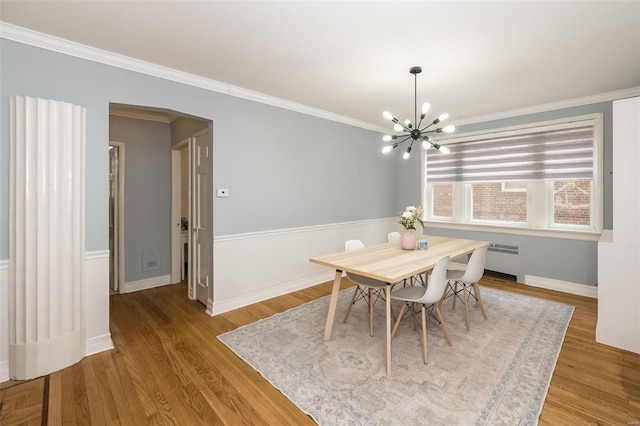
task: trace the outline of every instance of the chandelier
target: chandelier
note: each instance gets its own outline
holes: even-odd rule
[[[412,140],[403,156],[405,160],[409,159],[413,145],[416,141],[420,141],[424,150],[433,147],[446,154],[449,153],[449,149],[434,142],[428,134],[433,133],[450,133],[456,130],[454,125],[448,125],[444,127],[427,130],[430,128],[446,120],[450,116],[446,113],[443,113],[437,118],[422,128],[423,121],[430,108],[430,104],[426,102],[422,105],[421,112],[418,122],[417,89],[417,74],[422,73],[422,68],[418,66],[410,67],[409,72],[414,75],[415,81],[414,85],[415,89],[414,100],[415,114],[413,123],[408,119],[402,123],[397,119],[388,111],[383,111],[383,117],[395,123],[392,130],[400,134],[392,135],[387,135],[383,136],[383,141],[390,142],[399,138],[403,140],[386,145],[382,149],[382,154],[387,154],[404,142],[410,139]]]

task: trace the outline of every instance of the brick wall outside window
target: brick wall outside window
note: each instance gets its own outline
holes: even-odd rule
[[[453,217],[453,202],[452,204],[453,184],[439,184],[433,186],[433,215],[443,217]]]
[[[588,180],[580,180],[578,181],[560,181],[554,182],[554,223],[560,224],[583,225],[590,225],[591,182]]]
[[[472,184],[473,198],[473,208],[472,215],[473,219],[502,221],[519,222],[527,222],[527,192],[503,192],[501,182],[492,183],[476,183]]]

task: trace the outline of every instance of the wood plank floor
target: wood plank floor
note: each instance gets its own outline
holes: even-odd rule
[[[186,283],[110,297],[111,331],[116,349],[87,357],[73,366],[45,377],[25,382],[8,381],[0,385],[0,422],[1,426],[38,424],[119,425],[171,424],[184,425],[303,425],[315,423],[257,373],[217,340],[217,335],[329,294],[332,283],[326,283],[214,317],[207,316],[202,305],[186,298]],[[640,418],[640,355],[595,343],[597,303],[594,299],[534,288],[486,276],[481,285],[570,304],[576,307],[557,364],[540,419],[540,425],[637,425]],[[349,287],[345,278],[343,288]]]

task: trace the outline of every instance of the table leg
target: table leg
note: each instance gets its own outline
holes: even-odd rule
[[[391,376],[391,285],[387,284],[385,287],[386,318],[386,368],[387,376]]]
[[[331,337],[332,329],[337,303],[338,295],[339,293],[342,275],[342,270],[336,270],[333,288],[332,290],[329,308],[325,329],[324,337],[324,341],[328,341]]]

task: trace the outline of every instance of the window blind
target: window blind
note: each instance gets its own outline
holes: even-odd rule
[[[530,129],[519,133],[480,135],[465,138],[459,142],[442,144],[450,148],[450,155],[434,150],[427,151],[426,166],[427,183],[475,182],[486,181],[557,180],[593,179],[594,165],[594,123],[582,124],[569,128],[537,130]]]

